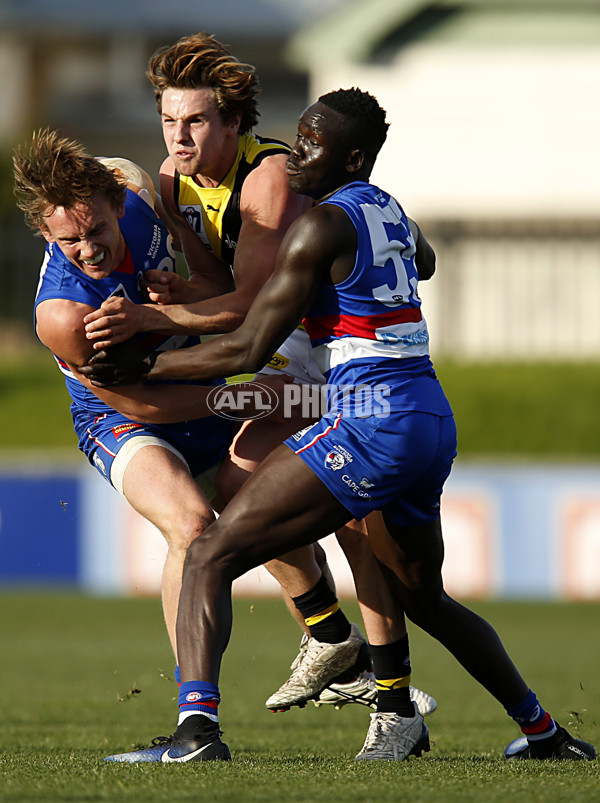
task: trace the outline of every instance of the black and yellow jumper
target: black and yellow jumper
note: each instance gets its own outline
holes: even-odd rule
[[[265,138],[249,133],[240,136],[236,158],[231,168],[221,183],[216,187],[202,187],[191,177],[183,176],[176,172],[174,183],[174,198],[175,204],[184,218],[212,253],[222,261],[232,267],[241,225],[240,201],[243,182],[265,157],[277,154],[288,154],[291,150],[289,146],[278,140]]]

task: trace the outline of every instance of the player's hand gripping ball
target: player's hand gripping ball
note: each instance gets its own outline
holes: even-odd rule
[[[96,387],[112,387],[139,383],[144,381],[152,368],[159,353],[150,351],[135,338],[131,339],[97,352],[92,356],[86,365],[78,366],[78,370]]]

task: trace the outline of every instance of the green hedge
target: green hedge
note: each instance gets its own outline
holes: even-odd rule
[[[437,372],[455,412],[458,430],[460,454],[471,456],[521,456],[525,458],[569,460],[582,458],[593,460],[600,458],[600,418],[597,413],[600,396],[600,363],[488,364],[460,364],[438,363]]]
[[[597,413],[600,396],[600,363],[577,364],[463,364],[438,362],[437,371],[455,411],[459,434],[459,450],[462,457],[515,457],[542,459],[600,459],[600,418]],[[61,376],[48,352],[36,350],[27,357],[0,359],[0,446],[6,449],[35,449],[53,447],[76,447],[68,410],[69,400]]]

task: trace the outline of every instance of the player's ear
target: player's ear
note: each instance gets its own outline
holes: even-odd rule
[[[55,242],[55,239],[52,235],[49,229],[43,224],[40,227],[40,231],[45,240],[49,243]]]
[[[354,173],[360,170],[364,164],[365,158],[365,152],[361,149],[353,149],[350,153],[347,160],[346,165],[348,172]]]
[[[240,111],[232,114],[225,119],[225,124],[230,133],[234,135],[238,134],[242,119],[242,115]]]

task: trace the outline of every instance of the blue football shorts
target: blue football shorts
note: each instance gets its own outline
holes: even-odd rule
[[[374,510],[380,510],[392,521],[400,525],[418,525],[434,520],[439,514],[441,493],[456,454],[456,429],[453,416],[411,411],[393,412],[384,417],[346,417],[334,411],[328,413],[315,424],[291,436],[285,442],[312,470],[355,519],[361,519]]]
[[[116,412],[112,412],[95,417],[91,416],[89,412],[72,405],[71,409],[75,430],[79,440],[79,447],[99,473],[121,493],[124,472],[129,461],[139,448],[149,445],[158,445],[167,449],[180,458],[188,466],[193,477],[198,477],[217,465],[227,452],[235,431],[235,422],[214,416],[173,424],[144,424],[135,422]]]

